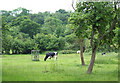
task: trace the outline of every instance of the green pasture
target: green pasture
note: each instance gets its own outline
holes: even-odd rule
[[[58,60],[56,61],[53,60],[55,59],[47,60],[46,62],[43,60],[45,56],[46,55],[40,54],[39,60],[40,58],[40,61],[32,61],[31,59],[31,55],[3,55],[2,58],[2,81],[118,81],[118,57],[117,53],[107,53],[106,56],[102,56],[101,53],[97,53],[96,58],[96,59],[93,70],[91,74],[87,74],[86,72],[88,68],[90,61],[91,57],[91,53],[84,53],[85,64],[87,65],[83,66],[82,67],[80,60],[80,55],[78,54],[59,54],[58,56]]]

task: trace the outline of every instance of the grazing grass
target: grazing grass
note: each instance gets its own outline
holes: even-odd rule
[[[2,60],[2,80],[5,81],[118,81],[118,55],[114,53],[107,53],[106,56],[102,56],[101,53],[97,53],[96,55],[96,59],[93,70],[91,74],[87,74],[86,72],[90,62],[91,54],[87,53],[84,53],[85,64],[87,65],[83,66],[79,63],[81,63],[80,59],[80,55],[78,54],[59,54],[58,59],[57,61],[54,61],[54,59],[48,60],[46,62],[44,61],[43,60],[45,56],[41,54],[40,57],[40,61],[32,61],[31,59],[31,55],[3,55]]]

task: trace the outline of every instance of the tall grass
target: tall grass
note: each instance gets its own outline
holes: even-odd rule
[[[84,53],[85,64],[87,65],[83,66],[81,65],[80,56],[79,54],[59,54],[58,56],[58,60],[56,61],[53,60],[55,59],[49,59],[46,61],[44,61],[45,53],[44,55],[40,55],[40,61],[32,61],[30,55],[4,55],[2,59],[2,80],[5,81],[117,81],[118,79],[118,71],[117,56],[112,56],[115,54],[113,53],[112,52],[110,56],[101,56],[98,52],[97,54],[93,70],[92,74],[90,74],[90,75],[86,73],[88,67],[90,62],[91,54],[87,53]],[[111,62],[114,61],[116,62]]]
[[[104,55],[98,54],[95,61],[96,64],[118,64],[118,57],[117,53],[108,53]]]

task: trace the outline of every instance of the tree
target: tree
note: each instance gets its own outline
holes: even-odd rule
[[[70,13],[62,9],[59,9],[59,10],[55,12],[52,16],[53,17],[54,17],[61,20],[62,22],[62,24],[68,24],[68,18],[70,17]]]
[[[45,24],[44,23],[45,15],[43,13],[39,12],[38,14],[30,14],[29,17],[31,20],[41,25]]]
[[[69,35],[66,35],[65,38],[65,48],[63,49],[68,50],[72,50],[70,49],[74,50],[78,50],[79,49],[79,45],[78,41],[74,41],[78,39],[76,35],[73,33]]]
[[[22,39],[20,39],[16,37],[16,39],[15,37],[13,41],[12,42],[12,48],[11,46],[12,50],[12,54],[18,54],[22,53],[24,46],[24,41],[23,43]]]
[[[92,55],[89,67],[87,71],[87,73],[91,73],[92,72],[95,59],[96,51],[99,45],[102,43],[108,42],[109,44],[109,40],[113,38],[114,36],[113,34],[115,33],[112,31],[116,29],[117,17],[118,19],[117,15],[117,11],[118,11],[116,7],[116,3],[108,2],[81,2],[83,3],[79,2],[77,5],[77,9],[76,11],[80,12],[82,14],[86,15],[87,23],[87,24],[93,26],[90,28],[91,34],[91,38],[89,39],[91,39]],[[104,30],[103,28],[104,26]]]
[[[2,22],[1,26],[2,24],[2,29],[0,28],[2,31],[1,35],[2,37],[1,41],[2,40],[1,44],[2,42],[2,51],[6,51],[4,52],[9,54],[11,43],[11,39],[10,41],[11,38],[9,28],[10,30],[10,26],[6,23],[8,22],[5,22],[6,17],[4,16],[2,16]]]
[[[21,28],[17,30],[21,30],[19,31],[22,32],[26,34],[30,34],[29,35],[32,39],[33,35],[36,35],[39,31],[40,33],[40,24],[37,23],[31,20],[26,16],[23,16],[19,17],[13,20],[11,24],[11,26],[16,26],[16,28]]]
[[[61,44],[59,39],[55,37],[55,36],[50,34],[46,35],[42,33],[39,33],[34,36],[34,41],[35,39],[34,43],[38,45],[37,48],[39,48],[40,52],[42,52],[46,50],[57,50],[61,47],[58,45]]]
[[[83,56],[83,43],[86,36],[87,38],[88,33],[87,29],[88,31],[88,25],[85,23],[87,23],[86,18],[87,15],[85,15],[76,11],[76,12],[73,13],[69,19],[70,22],[72,22],[70,23],[74,25],[73,28],[77,37],[79,38],[80,45],[80,49],[81,53],[80,51],[82,65],[86,65],[85,64]]]
[[[2,51],[3,50],[5,54],[10,54],[11,46],[12,46],[13,38],[11,35],[8,35],[3,39],[2,44],[2,49],[3,47]]]
[[[15,18],[12,14],[12,11],[9,11],[1,10],[0,13],[2,16],[7,17],[3,20],[5,20],[5,22],[9,23],[10,22]]]
[[[42,28],[42,33],[47,34],[51,34],[57,37],[58,37],[63,33],[64,29],[62,26],[62,21],[56,18],[50,17],[49,17],[45,19],[44,24]]]
[[[62,33],[66,32],[65,31],[65,26],[60,24],[58,27],[56,27],[55,33],[57,38],[61,37],[60,36],[64,37],[66,35]]]
[[[32,52],[30,51],[34,48],[34,44],[33,39],[30,38],[29,35],[21,32],[20,31],[17,35],[16,34],[12,40],[11,47],[12,54],[27,54]]]
[[[3,17],[4,16],[8,17],[11,13],[11,11],[1,10],[0,13]]]
[[[28,10],[24,8],[18,7],[20,8],[15,9],[12,11],[12,15],[16,17],[22,16],[26,16],[30,14],[30,10]]]
[[[62,13],[63,14],[68,13],[63,9],[58,9],[60,10],[56,11],[56,13],[59,12],[57,13]]]
[[[29,34],[29,35],[32,39],[34,34],[35,35],[40,32],[40,25],[37,23],[29,19],[25,19],[27,20],[22,21],[20,25],[21,29],[20,31],[24,33]]]

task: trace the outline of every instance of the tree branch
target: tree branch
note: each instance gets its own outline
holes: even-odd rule
[[[96,25],[93,25],[92,30],[91,41],[91,45],[93,48],[93,40],[94,34],[95,28],[94,30],[95,26]]]
[[[116,20],[114,21],[113,21],[112,25],[110,27],[109,32],[105,34],[105,33],[99,38],[99,42],[100,41],[108,34],[114,29],[115,29],[115,28],[117,21],[117,14],[114,19]]]
[[[115,29],[117,21],[117,13],[112,24],[111,26],[110,24],[109,32],[105,34],[105,32],[102,36],[102,37],[99,38],[99,42],[100,41],[108,34],[114,29]],[[117,11],[117,8],[115,3],[115,11]]]
[[[74,4],[74,0],[72,0],[72,7],[74,10],[75,12]]]

